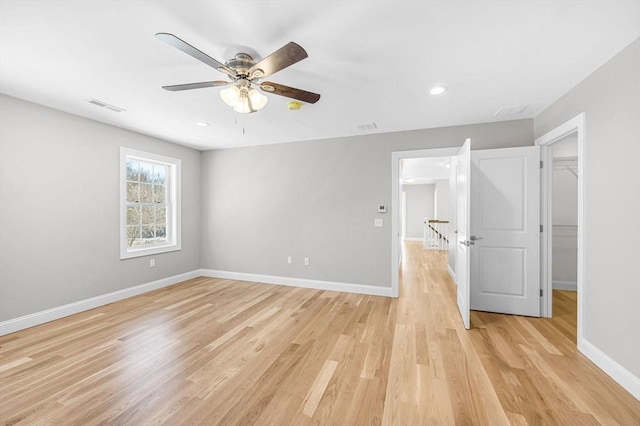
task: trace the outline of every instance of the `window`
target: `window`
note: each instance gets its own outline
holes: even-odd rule
[[[120,258],[122,259],[179,250],[181,249],[180,236],[180,160],[121,147],[120,164]]]

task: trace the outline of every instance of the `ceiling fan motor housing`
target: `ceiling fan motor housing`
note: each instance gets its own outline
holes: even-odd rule
[[[245,53],[237,53],[234,58],[227,61],[225,65],[234,70],[242,78],[249,78],[249,71],[255,64],[255,62],[251,56]],[[260,77],[263,73],[259,70],[255,70],[251,77]]]

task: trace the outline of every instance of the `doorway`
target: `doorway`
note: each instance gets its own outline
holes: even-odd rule
[[[404,197],[408,205],[411,202],[409,198],[411,194],[407,195],[407,191],[403,191],[403,185],[411,186],[417,184],[419,176],[415,176],[413,181],[406,181],[413,176],[403,176],[402,170],[407,171],[406,166],[402,161],[413,159],[425,159],[427,164],[430,161],[443,162],[448,161],[450,157],[457,155],[459,148],[443,148],[439,149],[429,149],[409,151],[392,152],[392,204],[391,208],[392,218],[392,274],[391,278],[392,286],[392,297],[399,297],[399,269],[400,265],[398,261],[402,259],[402,250],[403,238],[405,235],[411,238],[419,238],[415,230],[410,234],[408,221],[403,217],[408,216],[410,205],[402,206]],[[405,234],[401,231],[406,228]],[[421,191],[410,191],[418,193]],[[435,200],[433,204],[435,209]],[[441,208],[445,207],[441,204]]]
[[[540,146],[543,165],[541,176],[541,224],[543,230],[541,244],[541,287],[543,294],[541,301],[541,314],[545,317],[553,317],[553,302],[554,280],[556,290],[576,289],[577,295],[577,317],[576,332],[578,349],[581,351],[584,320],[583,300],[585,300],[583,260],[584,252],[584,114],[580,114],[536,140],[536,145]],[[559,191],[565,192],[563,196]]]

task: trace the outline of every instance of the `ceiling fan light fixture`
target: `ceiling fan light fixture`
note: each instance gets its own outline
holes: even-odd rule
[[[262,108],[267,104],[268,98],[255,89],[251,89],[248,93],[248,96],[251,102],[251,104],[254,109],[254,110],[258,110]]]
[[[262,108],[267,104],[268,98],[255,89],[249,88],[244,86],[240,86],[236,84],[220,92],[222,100],[235,111],[241,113],[252,113]]]
[[[227,105],[231,107],[235,107],[240,97],[241,90],[237,85],[233,85],[228,88],[220,91],[220,95],[222,99]]]
[[[250,99],[247,94],[246,90],[240,90],[240,95],[233,107],[234,111],[245,114],[246,113],[251,113],[256,111],[251,107]]]

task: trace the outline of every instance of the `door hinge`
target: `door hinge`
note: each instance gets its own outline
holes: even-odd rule
[[[540,289],[540,297],[544,296],[543,295],[543,289]]]
[[[540,231],[542,234],[543,230],[543,225],[540,225]]]
[[[543,166],[543,161],[540,161],[540,167],[542,170]]]

